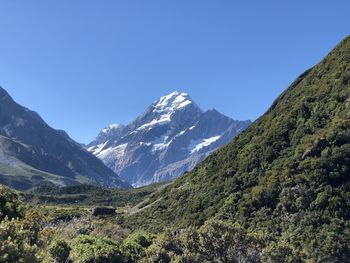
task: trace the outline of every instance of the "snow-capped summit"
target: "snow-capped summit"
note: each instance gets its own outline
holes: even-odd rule
[[[138,118],[127,126],[111,125],[103,129],[95,140],[88,145],[88,150],[93,153],[125,180],[137,187],[155,182],[173,179],[192,169],[210,153],[222,145],[227,143],[235,136],[249,125],[250,121],[235,121],[214,110],[203,112],[190,97],[187,93],[182,93],[175,91],[154,101]]]
[[[182,108],[192,103],[192,101],[188,95],[187,93],[180,93],[177,91],[174,92],[162,97],[158,100],[154,102],[153,107],[155,108],[154,111],[159,112],[170,111],[174,111],[178,109]]]
[[[180,122],[186,121],[190,117],[194,117],[202,113],[201,109],[192,101],[188,94],[175,91],[153,102],[140,117],[137,118],[131,125],[131,127],[136,129],[137,131],[148,130],[161,126],[171,124],[172,127]]]

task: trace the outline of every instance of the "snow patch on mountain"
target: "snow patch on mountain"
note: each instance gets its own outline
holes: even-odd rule
[[[122,158],[125,152],[126,148],[128,144],[126,143],[124,144],[118,145],[118,146],[105,149],[104,149],[97,154],[96,156],[99,158],[108,162],[110,161],[110,158]]]
[[[87,150],[91,152],[95,155],[97,155],[101,152],[108,142],[108,141],[105,142],[98,145],[87,148],[89,149]]]
[[[158,125],[163,125],[170,122],[171,120],[171,114],[164,114],[159,117],[159,119],[153,119],[151,122],[144,124],[137,129],[138,130],[150,129],[151,128]]]
[[[160,137],[156,138],[157,139],[152,142],[153,143],[153,147],[152,152],[155,152],[160,151],[166,148],[170,145],[171,141],[171,139],[169,142],[167,141],[169,137],[169,136],[165,134]]]
[[[190,153],[191,154],[192,154],[199,151],[203,148],[206,147],[220,139],[221,135],[220,135],[209,138],[196,140],[195,141],[191,140],[191,142],[187,149]]]
[[[177,136],[177,137],[182,135],[186,133],[186,130],[184,130],[180,132]]]

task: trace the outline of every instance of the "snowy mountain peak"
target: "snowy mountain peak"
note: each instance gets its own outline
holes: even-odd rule
[[[192,169],[212,152],[229,141],[250,124],[250,122],[240,121],[235,121],[214,110],[203,112],[190,97],[187,93],[175,91],[154,101],[144,112],[131,123],[119,130],[116,125],[110,125],[105,131],[100,133],[94,141],[88,145],[88,150],[98,157],[124,179],[134,186],[142,186],[150,183],[173,179]]]
[[[192,104],[193,102],[187,93],[181,93],[177,91],[176,91],[162,97],[158,100],[153,103],[154,111],[157,112],[162,112],[166,111],[167,112],[176,110],[187,106],[188,105]]]
[[[179,124],[187,120],[192,119],[202,113],[201,109],[194,103],[187,93],[182,93],[175,91],[153,102],[150,107],[148,107],[144,114],[137,119],[134,123],[134,128],[136,128],[136,132],[139,131],[149,130],[158,127],[170,124],[174,127],[174,124]]]

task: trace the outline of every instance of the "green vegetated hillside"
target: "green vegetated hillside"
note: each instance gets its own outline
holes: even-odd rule
[[[145,257],[145,251],[152,243],[156,236],[148,232],[138,231],[134,232],[130,229],[120,226],[120,215],[126,213],[130,207],[136,204],[164,186],[164,184],[155,184],[137,189],[104,189],[89,185],[81,185],[64,187],[60,188],[55,186],[41,186],[34,189],[29,193],[22,193],[0,185],[0,262],[8,263],[19,262],[29,263],[42,262],[76,263],[113,262],[137,262]]]
[[[31,203],[37,204],[58,205],[65,205],[70,206],[74,205],[81,206],[100,206],[127,207],[134,206],[143,201],[155,192],[165,187],[168,183],[157,183],[134,189],[106,189],[91,185],[84,184],[75,186],[60,187],[52,185],[44,185],[33,189],[26,194],[26,200]]]
[[[263,246],[284,246],[285,251],[295,251],[301,259],[327,260],[336,259],[343,260],[350,255],[349,247],[350,237],[350,79],[350,37],[347,37],[320,63],[300,76],[284,93],[280,95],[267,112],[230,144],[215,152],[191,172],[179,179],[149,200],[145,205],[151,204],[150,207],[128,219],[133,227],[141,227],[158,231],[170,226],[176,227],[199,226],[212,217],[233,222],[250,232],[259,233],[267,240]]]

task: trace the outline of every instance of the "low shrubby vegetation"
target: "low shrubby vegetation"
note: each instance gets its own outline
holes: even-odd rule
[[[76,262],[82,263],[95,262],[133,262],[145,256],[145,251],[153,242],[155,236],[145,232],[136,232],[130,235],[130,230],[123,229],[111,218],[95,218],[88,212],[83,212],[78,216],[60,221],[55,220],[49,215],[45,213],[46,209],[23,202],[23,195],[6,187],[0,186],[0,212],[1,216],[0,229],[0,262],[6,262],[10,263],[15,262]]]
[[[130,189],[126,190],[122,189],[105,189],[95,186],[87,184],[63,187],[60,187],[48,184],[42,185],[31,190],[26,195],[27,200],[33,203],[59,205],[66,205],[73,206],[71,205],[88,206],[95,205],[105,206],[112,205],[118,207],[133,206],[140,202],[159,189],[163,188],[167,184],[163,183],[158,183],[136,189]]]
[[[272,225],[264,225],[267,221],[262,220],[259,229],[254,230],[231,220],[223,219],[221,214],[208,220],[201,227],[190,227],[181,229],[167,228],[160,233],[152,233],[138,230],[133,232],[129,229],[124,229],[114,217],[92,217],[90,212],[85,212],[79,216],[69,220],[53,223],[52,218],[46,215],[40,208],[34,208],[29,204],[22,204],[22,195],[4,187],[0,187],[1,212],[3,216],[0,225],[0,262],[77,262],[81,263],[100,262],[123,262],[127,263],[138,262],[223,262],[336,262],[331,259],[338,258],[339,263],[345,261],[349,255],[350,227],[345,221],[333,219],[328,223],[320,222],[316,214],[312,214],[308,219],[299,222],[300,218],[290,218],[288,230],[284,232],[282,236],[276,232],[280,224]],[[324,220],[328,221],[325,215]]]

